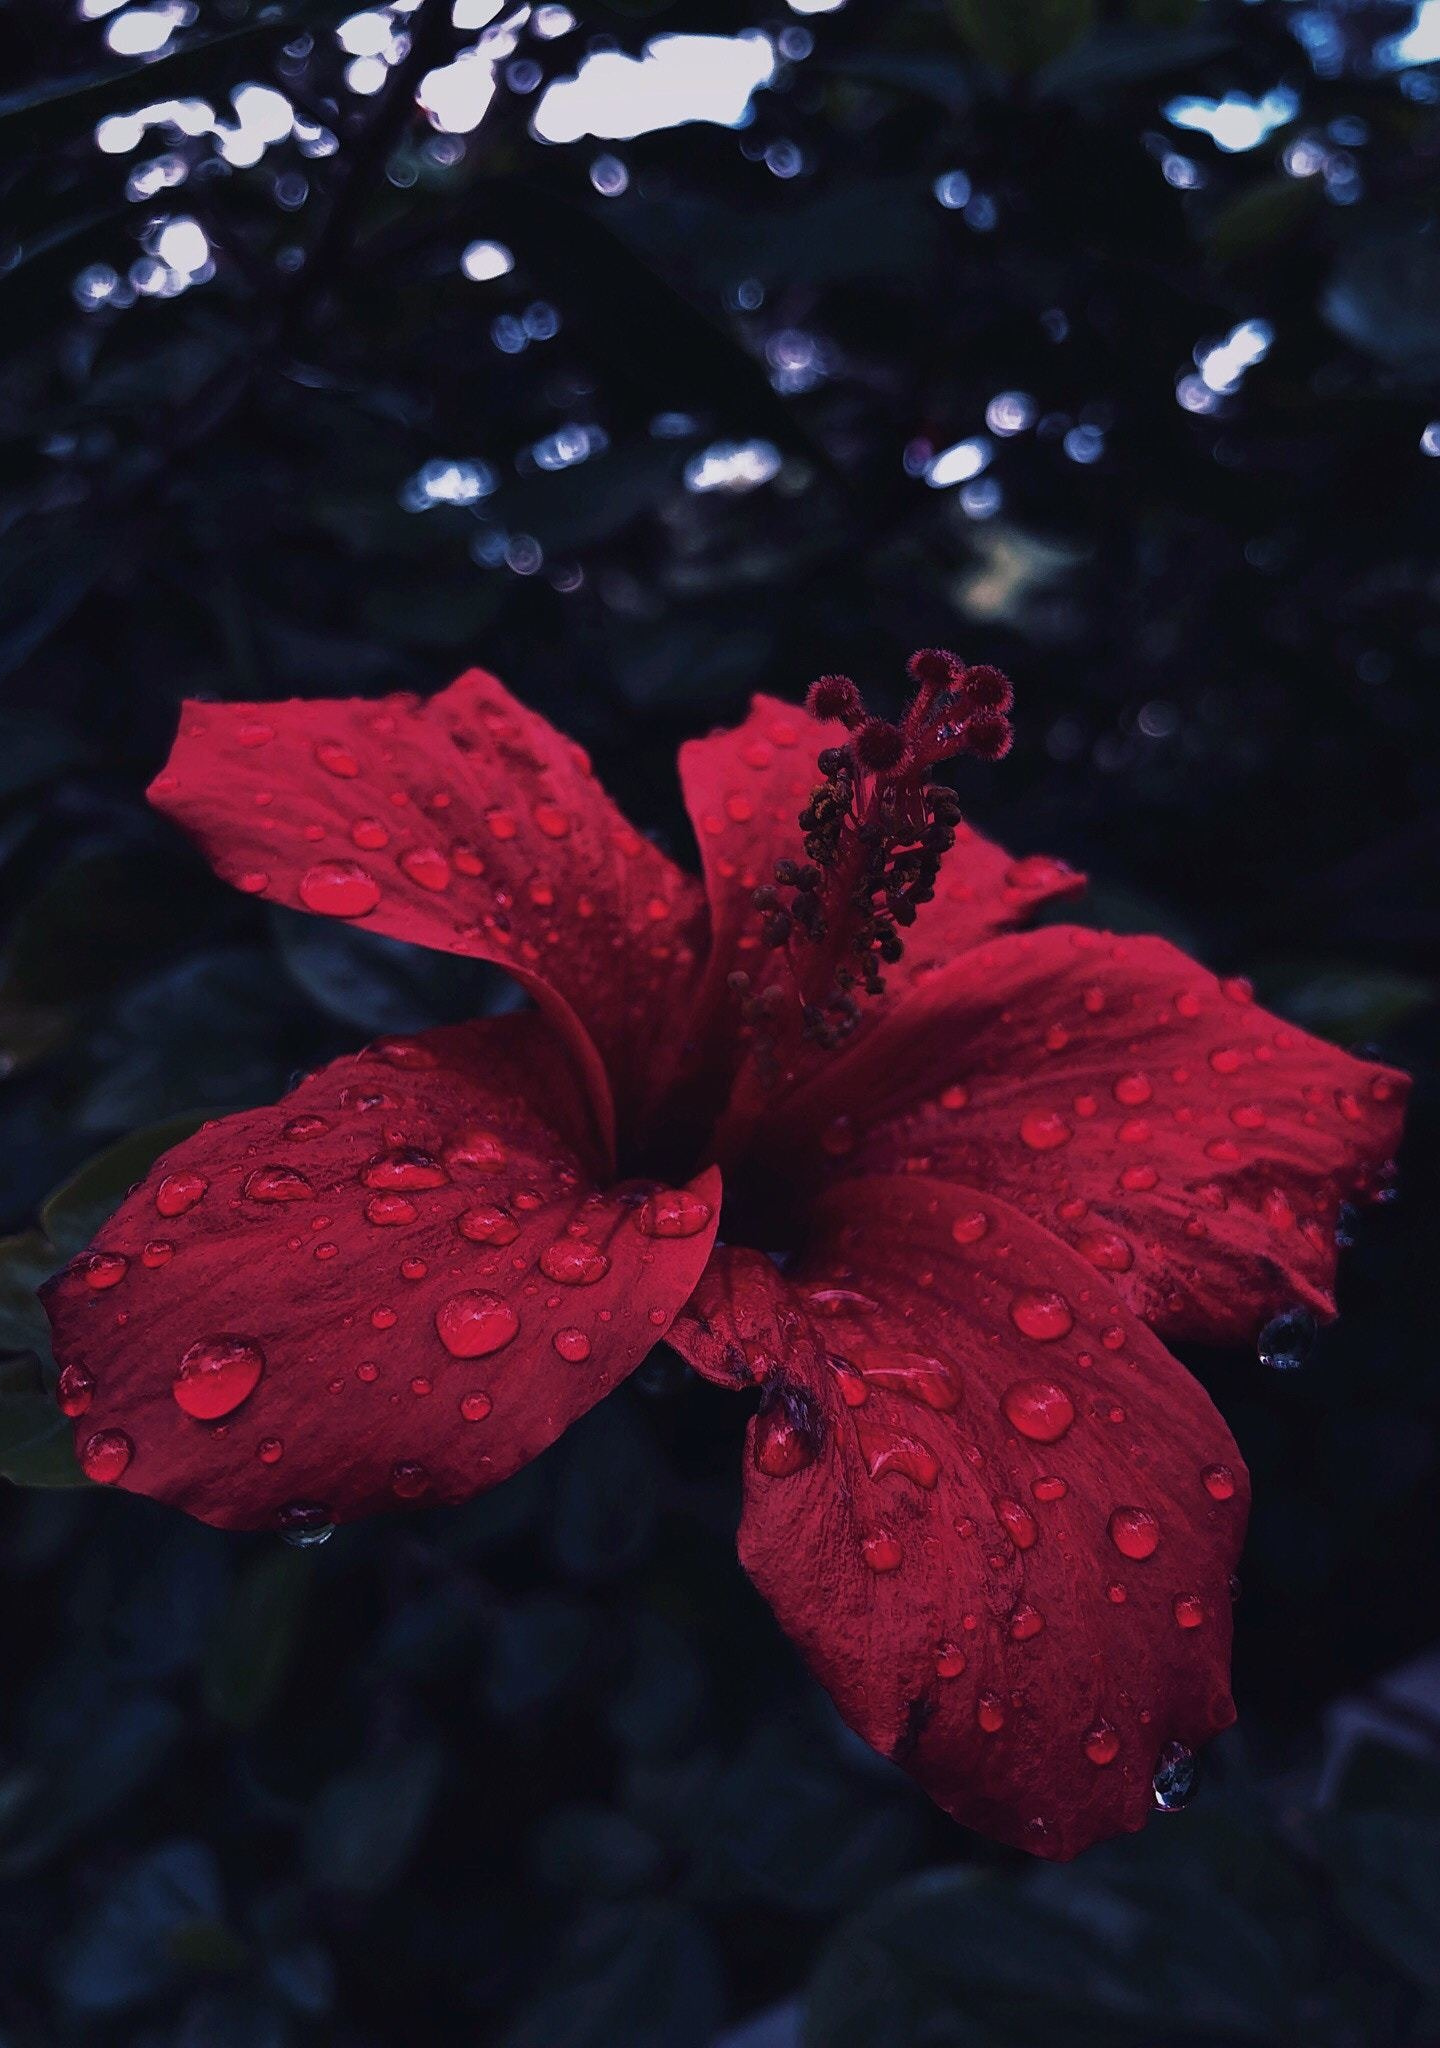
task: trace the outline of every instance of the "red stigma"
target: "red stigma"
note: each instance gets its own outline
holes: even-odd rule
[[[836,674],[822,676],[810,685],[806,698],[806,708],[810,715],[822,721],[838,721],[853,729],[863,721],[865,715],[861,693],[851,677]]]
[[[881,719],[869,719],[859,728],[854,744],[856,757],[864,767],[881,773],[896,769],[905,761],[908,750],[905,734],[899,727]]]

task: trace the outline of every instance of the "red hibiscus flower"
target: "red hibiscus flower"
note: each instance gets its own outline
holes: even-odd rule
[[[679,764],[703,862],[703,887],[629,827],[596,784],[584,754],[479,671],[431,699],[186,706],[172,757],[150,792],[238,889],[509,969],[537,1009],[375,1044],[308,1077],[281,1103],[212,1122],[164,1157],[47,1297],[84,1469],[222,1526],[306,1533],[399,1504],[455,1502],[508,1477],[637,1367],[659,1337],[714,1382],[758,1391],[745,1457],[740,1559],[850,1724],[963,1822],[1048,1857],[1137,1825],[1198,1746],[1229,1721],[1230,1582],[1247,1514],[1247,1472],[1222,1419],[1160,1339],[1239,1340],[1292,1304],[1329,1315],[1337,1204],[1371,1184],[1397,1142],[1406,1080],[1289,1028],[1160,940],[1018,924],[1080,879],[1051,859],[1014,860],[965,826],[934,765],[962,750],[994,759],[1009,745],[1006,679],[932,651],[914,658],[915,700],[898,726],[867,718],[853,683],[827,677],[801,710],[761,697],[742,726],[684,746]]]

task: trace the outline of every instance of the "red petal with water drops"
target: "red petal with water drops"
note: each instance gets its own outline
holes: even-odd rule
[[[1408,1077],[1320,1042],[1258,1007],[1244,981],[1221,981],[1164,941],[1058,927],[996,940],[912,994],[875,1037],[835,1063],[803,1100],[780,1109],[762,1138],[777,1163],[797,1157],[804,1120],[821,1136],[844,1112],[847,1150],[834,1161],[812,1135],[809,1158],[826,1172],[920,1171],[992,1188],[1072,1244],[1148,1322],[1168,1336],[1220,1342],[1248,1340],[1268,1317],[1299,1302],[1330,1315],[1338,1205],[1379,1185],[1400,1138]]]
[[[719,1177],[713,1170],[681,1190],[605,1187],[584,1091],[559,1037],[530,1013],[381,1043],[312,1074],[284,1102],[212,1123],[161,1159],[85,1253],[51,1284],[46,1299],[81,1463],[92,1477],[161,1498],[217,1526],[304,1529],[410,1503],[457,1502],[510,1476],[630,1373],[667,1328],[703,1268],[718,1222]]]
[[[254,704],[186,703],[170,761],[149,790],[151,798],[195,839],[222,877],[248,892],[443,951],[499,962],[539,998],[585,1067],[604,1122],[610,1117],[601,1065],[607,1068],[622,1123],[638,1100],[658,1092],[674,1045],[673,1019],[698,975],[705,913],[699,886],[628,825],[595,781],[583,752],[481,670],[473,670],[426,702],[412,696]]]
[[[685,799],[699,844],[714,936],[704,1001],[708,1015],[734,1016],[724,985],[729,972],[762,967],[767,957],[760,935],[761,916],[751,901],[755,887],[772,882],[777,859],[805,859],[798,816],[819,781],[818,755],[851,738],[841,723],[816,719],[802,709],[760,693],[740,726],[682,745],[678,761]],[[1025,922],[1041,904],[1083,888],[1083,876],[1044,856],[1017,859],[963,824],[943,866],[935,895],[906,934],[906,958],[892,980],[897,993],[907,981],[923,977],[994,934]],[[879,1014],[893,999],[888,995],[865,1002],[865,1021]]]
[[[1205,1393],[1078,1255],[989,1193],[896,1176],[842,1183],[819,1201],[810,1248],[786,1274],[746,1253],[718,1252],[668,1340],[709,1377],[737,1376],[743,1360],[762,1389],[747,1441],[740,1557],[851,1726],[913,1775],[942,1808],[984,1834],[1059,1859],[1147,1819],[1154,1768],[1169,1742],[1195,1750],[1229,1722],[1230,1579],[1241,1548],[1249,1483],[1233,1440]]]

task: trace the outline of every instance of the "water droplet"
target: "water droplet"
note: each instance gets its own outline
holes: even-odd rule
[[[960,1389],[953,1370],[945,1361],[937,1357],[885,1349],[877,1349],[866,1353],[863,1369],[865,1379],[873,1385],[916,1401],[939,1413],[951,1413],[960,1403]]]
[[[171,1390],[183,1412],[199,1420],[216,1420],[233,1412],[254,1390],[264,1372],[264,1354],[259,1345],[245,1337],[225,1335],[201,1339],[184,1352]]]
[[[356,862],[327,860],[316,864],[306,871],[298,885],[299,898],[306,908],[317,913],[343,918],[360,918],[374,910],[380,900],[381,891],[373,876]]]
[[[352,752],[339,742],[319,742],[314,749],[315,757],[320,766],[336,777],[352,779],[360,774],[360,764]]]
[[[871,1438],[866,1444],[867,1467],[872,1480],[878,1481],[892,1472],[908,1478],[928,1491],[935,1487],[939,1474],[939,1461],[929,1446],[918,1440],[906,1437],[887,1439]]]
[[[284,1541],[296,1548],[310,1548],[325,1543],[335,1533],[330,1509],[315,1503],[293,1502],[285,1505],[277,1512],[276,1523]]]
[[[156,1269],[168,1263],[174,1254],[175,1246],[170,1240],[154,1239],[146,1242],[142,1250],[142,1262],[147,1268]]]
[[[1033,1441],[1052,1444],[1065,1435],[1075,1419],[1075,1408],[1067,1391],[1056,1383],[1039,1379],[1030,1379],[1013,1383],[1002,1396],[1001,1406],[1006,1418],[1018,1433]]]
[[[89,1255],[82,1266],[86,1285],[96,1291],[108,1290],[124,1278],[129,1266],[126,1256],[116,1253],[95,1252]]]
[[[417,1213],[415,1207],[405,1196],[398,1193],[375,1193],[368,1198],[365,1205],[365,1217],[371,1224],[379,1226],[400,1226],[414,1221]]]
[[[1205,1609],[1198,1596],[1191,1594],[1177,1594],[1172,1603],[1175,1621],[1183,1629],[1190,1630],[1202,1625],[1205,1619]]]
[[[120,1429],[102,1429],[91,1434],[80,1449],[80,1464],[87,1478],[99,1484],[112,1484],[119,1480],[131,1461],[134,1447],[128,1435]]]
[[[1073,1136],[1073,1128],[1059,1114],[1051,1111],[1031,1111],[1022,1116],[1019,1135],[1026,1146],[1037,1151],[1048,1151],[1064,1146]]]
[[[364,1185],[375,1189],[412,1191],[437,1187],[447,1183],[449,1176],[445,1167],[427,1153],[410,1147],[392,1147],[368,1160],[360,1176]]]
[[[186,1213],[202,1199],[208,1188],[208,1181],[196,1172],[176,1171],[164,1177],[157,1188],[154,1199],[156,1209],[161,1216],[172,1217]]]
[[[415,1461],[403,1460],[395,1463],[392,1470],[392,1490],[397,1498],[408,1500],[418,1498],[428,1490],[430,1485],[429,1475],[423,1465]]]
[[[1212,1498],[1218,1501],[1227,1501],[1234,1497],[1236,1490],[1236,1483],[1233,1471],[1227,1464],[1219,1463],[1204,1468],[1201,1474],[1202,1482]]]
[[[591,1342],[586,1333],[579,1328],[571,1326],[558,1330],[552,1338],[552,1347],[560,1357],[571,1363],[581,1363],[589,1357],[591,1352]]]
[[[566,1238],[546,1246],[540,1255],[539,1266],[548,1278],[561,1284],[575,1286],[593,1285],[603,1279],[610,1267],[610,1257],[586,1241]]]
[[[1182,1810],[1193,1799],[1198,1777],[1198,1761],[1194,1753],[1176,1740],[1165,1744],[1159,1754],[1152,1782],[1152,1800],[1156,1810],[1166,1813]]]
[[[1052,1474],[1035,1478],[1031,1483],[1031,1492],[1036,1500],[1047,1504],[1064,1498],[1068,1492],[1067,1483],[1059,1477]]]
[[[1037,1542],[1039,1532],[1035,1520],[1019,1501],[1001,1496],[993,1502],[996,1518],[1019,1550],[1029,1550]]]
[[[1124,1106],[1135,1107],[1150,1101],[1153,1095],[1153,1087],[1148,1077],[1144,1073],[1135,1072],[1122,1075],[1115,1080],[1112,1090],[1115,1099]]]
[[[1160,1542],[1160,1526],[1156,1517],[1148,1510],[1134,1506],[1121,1506],[1113,1510],[1108,1523],[1109,1537],[1121,1554],[1133,1560],[1144,1560],[1152,1555]]]
[[[986,1692],[979,1695],[976,1705],[976,1722],[983,1732],[993,1734],[1003,1728],[1006,1716],[1004,1704],[999,1695],[992,1692]]]
[[[449,887],[451,879],[450,863],[437,848],[411,848],[400,855],[398,865],[409,878],[423,888],[433,893],[441,893]]]
[[[939,1099],[942,1107],[949,1111],[958,1111],[964,1109],[969,1103],[969,1091],[964,1085],[956,1083],[946,1087],[942,1092]]]
[[[1148,1164],[1133,1164],[1124,1168],[1119,1177],[1121,1187],[1128,1191],[1146,1191],[1155,1187],[1159,1178],[1157,1170]]]
[[[536,825],[543,835],[553,840],[559,840],[568,836],[572,829],[572,819],[569,813],[556,805],[542,803],[535,806],[533,814]]]
[[[876,1574],[885,1574],[897,1570],[902,1561],[903,1553],[899,1541],[887,1531],[880,1530],[866,1535],[861,1541],[861,1554],[866,1565]]]
[[[1062,1295],[1055,1291],[1028,1289],[1016,1295],[1010,1306],[1011,1319],[1022,1333],[1035,1341],[1048,1342],[1064,1337],[1073,1328],[1074,1318],[1069,1306]]]
[[[246,1179],[243,1191],[246,1199],[264,1202],[288,1202],[313,1199],[314,1190],[310,1182],[299,1172],[282,1165],[272,1165],[255,1169]]]
[[[1134,1263],[1133,1248],[1124,1237],[1113,1231],[1096,1231],[1081,1235],[1076,1241],[1076,1250],[1099,1270],[1122,1272],[1128,1271]]]
[[[937,1652],[935,1658],[935,1669],[938,1677],[947,1680],[961,1676],[967,1667],[967,1658],[963,1650],[954,1645],[945,1644]]]
[[[1102,1719],[1096,1721],[1086,1732],[1083,1738],[1084,1751],[1088,1759],[1097,1766],[1102,1767],[1112,1763],[1119,1751],[1120,1743],[1118,1734],[1110,1723]]]
[[[56,1387],[56,1398],[62,1413],[73,1420],[87,1412],[91,1405],[94,1391],[94,1380],[82,1368],[74,1364],[68,1364],[60,1371]]]
[[[454,1356],[467,1358],[482,1356],[500,1349],[514,1337],[519,1327],[515,1313],[499,1295],[485,1291],[465,1291],[448,1298],[436,1311],[435,1320],[437,1332],[446,1349]]]
[[[355,821],[350,828],[350,835],[354,844],[363,850],[376,851],[384,849],[390,842],[390,832],[380,820],[366,817]]]
[[[649,1235],[667,1238],[684,1238],[700,1234],[708,1224],[713,1212],[710,1204],[684,1188],[653,1193],[643,1204],[636,1218],[638,1228]]]
[[[968,1245],[977,1242],[984,1237],[989,1228],[989,1219],[985,1212],[978,1210],[971,1210],[956,1216],[951,1223],[951,1237],[957,1244]]]
[[[754,1463],[759,1470],[772,1477],[786,1477],[813,1463],[814,1453],[806,1434],[787,1411],[783,1401],[778,1403],[757,1415],[754,1440]],[[871,1568],[887,1569],[892,1567],[880,1565]]]
[[[473,1390],[463,1396],[460,1402],[460,1411],[463,1419],[469,1422],[477,1422],[485,1419],[492,1412],[493,1402],[489,1394],[482,1390]]]
[[[283,1444],[280,1439],[271,1437],[261,1440],[257,1448],[257,1456],[265,1465],[272,1465],[278,1462],[283,1455]]]
[[[519,1235],[519,1227],[505,1208],[491,1205],[482,1205],[466,1212],[458,1220],[458,1228],[462,1236],[471,1242],[501,1246],[512,1244]]]
[[[1316,1325],[1314,1315],[1304,1306],[1297,1306],[1278,1315],[1264,1325],[1257,1340],[1257,1353],[1261,1363],[1275,1370],[1293,1370],[1303,1367],[1308,1361],[1316,1336]]]

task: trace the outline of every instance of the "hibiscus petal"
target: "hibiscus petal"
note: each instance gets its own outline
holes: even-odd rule
[[[1044,1856],[1066,1858],[1098,1839],[1145,1823],[1156,1764],[1171,1743],[1194,1751],[1235,1717],[1229,1690],[1230,1584],[1247,1516],[1248,1479],[1230,1434],[1204,1392],[1076,1253],[993,1195],[938,1181],[877,1176],[836,1186],[819,1201],[810,1248],[787,1274],[748,1254],[718,1252],[668,1340],[709,1376],[737,1377],[742,1358],[763,1391],[748,1433],[740,1553],[744,1565],[853,1729],[904,1767],[949,1814],[982,1832]]]
[[[585,1097],[558,1037],[531,1013],[382,1042],[314,1073],[279,1104],[213,1122],[162,1158],[81,1257],[50,1284],[46,1301],[81,1462],[90,1475],[157,1497],[217,1526],[304,1529],[414,1502],[459,1501],[510,1476],[637,1367],[686,1298],[704,1264],[718,1220],[719,1176],[713,1171],[663,1198],[603,1185]]]
[[[597,784],[583,752],[486,674],[473,669],[434,697],[243,704],[186,703],[170,761],[151,786],[150,799],[191,834],[225,881],[276,902],[354,921],[396,938],[503,965],[542,1002],[584,1067],[604,1123],[610,1115],[601,1063],[608,1070],[622,1122],[633,1101],[658,1089],[675,1043],[670,1023],[698,975],[705,914],[698,886],[628,824]]]
[[[760,693],[740,726],[683,744],[678,760],[685,800],[697,836],[710,910],[713,949],[701,1003],[706,1015],[725,1014],[725,977],[735,969],[752,970],[766,960],[752,894],[756,886],[772,882],[776,859],[804,859],[798,816],[819,781],[818,755],[850,739],[844,726]],[[1084,878],[1048,856],[1018,859],[962,824],[933,898],[907,934],[907,963],[939,966],[995,934],[1026,922],[1041,904],[1084,888]],[[867,1000],[861,1027],[880,1015],[893,998]]]
[[[1167,1336],[1217,1342],[1248,1341],[1269,1316],[1300,1303],[1332,1315],[1337,1207],[1379,1177],[1398,1143],[1409,1079],[1400,1072],[1349,1056],[1264,1012],[1243,981],[1219,980],[1164,941],[1057,927],[997,940],[916,987],[876,1034],[778,1112],[762,1136],[766,1160],[796,1159],[808,1123],[811,1166],[830,1173],[922,1171],[990,1188],[1070,1241],[1140,1315]]]

